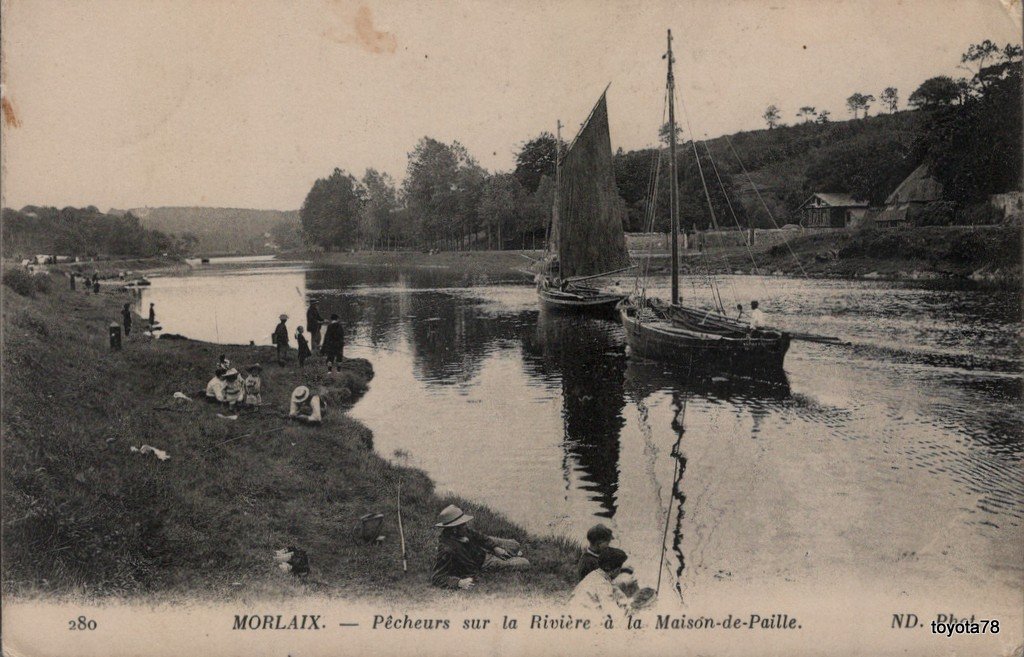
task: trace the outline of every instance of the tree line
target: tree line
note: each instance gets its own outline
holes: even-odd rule
[[[137,217],[130,213],[119,215],[102,213],[94,205],[83,208],[66,207],[62,209],[30,205],[18,210],[3,207],[1,221],[4,255],[25,254],[45,254],[83,256],[116,255],[151,256],[163,254],[180,255],[190,252],[197,240],[194,235],[171,236],[159,231],[144,228]]]
[[[878,206],[919,163],[928,162],[957,212],[990,194],[1013,189],[1020,178],[1020,45],[973,44],[961,57],[961,67],[972,75],[955,81],[943,75],[924,81],[907,99],[912,112],[899,112],[900,90],[890,86],[875,95],[856,91],[845,101],[854,121],[833,122],[829,111],[802,105],[796,115],[802,122],[785,127],[778,106],[770,105],[763,115],[769,130],[677,144],[681,224],[688,229],[771,227],[783,222],[812,191],[843,192]],[[543,246],[554,197],[556,138],[546,131],[520,145],[513,172],[486,172],[460,142],[446,143],[424,136],[408,155],[406,177],[399,186],[388,174],[369,169],[359,178],[339,168],[314,183],[299,213],[306,242],[328,249],[373,248],[503,249]],[[627,231],[668,230],[668,170],[665,151],[669,130],[662,126],[660,147],[615,152],[613,163]],[[880,101],[889,114],[869,118],[870,107]]]

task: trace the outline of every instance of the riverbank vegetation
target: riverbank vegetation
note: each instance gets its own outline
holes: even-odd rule
[[[842,230],[796,234],[785,243],[757,244],[750,248],[735,246],[707,249],[705,254],[690,252],[685,255],[683,271],[697,275],[708,270],[718,273],[734,272],[834,278],[938,279],[983,281],[1019,285],[1021,278],[1021,230],[1014,226],[933,226],[907,231],[886,229]],[[650,271],[668,270],[667,260],[655,260]]]
[[[974,280],[1018,284],[1021,279],[1021,231],[1016,226],[931,226],[908,231],[881,229],[793,232],[785,241],[757,242],[749,249],[738,240],[730,246],[722,246],[712,237],[706,238],[704,251],[690,250],[682,252],[681,272],[694,275],[743,273],[748,274],[806,276],[825,278],[857,278]],[[362,251],[319,254],[315,260],[324,264],[435,269],[446,269],[462,274],[461,284],[531,283],[528,273],[532,261],[543,255],[539,250],[499,251],[445,251],[434,253],[414,251]],[[663,248],[650,249],[627,238],[633,259],[650,274],[668,273],[670,264],[668,251]],[[627,281],[635,272],[617,274],[616,280]]]
[[[943,187],[944,199],[928,213],[930,224],[972,224],[998,222],[1003,218],[985,210],[988,195],[1019,190],[1021,171],[1020,46],[984,42],[970,46],[961,58],[961,67],[974,73],[970,79],[931,78],[909,95],[909,109],[899,110],[899,90],[891,86],[877,92],[886,114],[869,116],[875,94],[859,91],[845,100],[853,119],[836,122],[831,111],[802,105],[794,116],[801,120],[788,127],[778,106],[766,119],[769,128],[680,144],[678,178],[681,194],[680,221],[687,230],[769,228],[798,222],[797,207],[813,192],[843,193],[879,206],[907,175],[924,162]],[[523,249],[543,246],[552,204],[556,138],[546,131],[520,145],[513,172],[486,172],[464,146],[423,137],[409,154],[406,176],[401,184],[370,168],[361,179],[340,168],[313,185],[300,213],[306,243],[330,250],[411,248],[432,250]],[[664,158],[663,147],[616,152],[613,163],[628,232],[667,231],[668,166],[663,161],[658,178],[654,226],[646,220],[656,161]]]
[[[4,257],[19,255],[26,256],[38,254],[93,257],[128,256],[144,257],[185,254],[191,250],[194,241],[188,236],[176,237],[143,227],[138,218],[130,213],[122,215],[103,213],[94,206],[84,208],[27,206],[19,210],[4,208],[0,219]]]
[[[343,374],[332,382],[313,365],[266,366],[263,371],[263,409],[232,421],[218,416],[218,408],[202,402],[174,400],[174,393],[202,390],[222,352],[237,365],[273,361],[271,347],[215,345],[174,339],[154,340],[134,332],[118,352],[108,348],[108,327],[131,297],[125,292],[73,293],[58,279],[26,296],[5,285],[3,289],[3,584],[6,594],[25,595],[221,598],[254,595],[393,595],[408,599],[453,595],[430,587],[429,576],[436,546],[435,516],[446,504],[455,502],[476,516],[479,529],[521,540],[535,566],[531,571],[485,578],[469,595],[541,595],[568,592],[577,548],[566,541],[535,538],[488,510],[464,500],[438,496],[422,471],[392,464],[372,451],[373,434],[343,412],[367,387],[373,371],[368,361],[346,360]],[[285,421],[290,391],[299,383],[328,386],[331,404],[323,427],[296,426]],[[303,580],[280,572],[274,562],[274,550],[293,545],[303,548],[310,556],[311,574]],[[358,517],[369,512],[384,513],[383,542],[368,544],[357,539]],[[400,483],[409,572],[404,575],[395,513]],[[150,445],[169,454],[167,461],[132,449]]]

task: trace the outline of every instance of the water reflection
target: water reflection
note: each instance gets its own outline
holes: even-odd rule
[[[563,313],[539,312],[535,332],[527,336],[523,343],[525,368],[534,375],[550,379],[560,379],[562,388],[563,445],[567,461],[578,475],[583,487],[602,508],[596,515],[607,518],[614,517],[616,510],[615,498],[618,485],[619,438],[623,426],[625,352],[618,326],[610,322]]]

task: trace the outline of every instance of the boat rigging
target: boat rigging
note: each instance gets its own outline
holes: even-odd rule
[[[715,309],[707,310],[682,304],[679,292],[679,205],[676,146],[675,84],[671,29],[667,37],[667,84],[671,244],[671,297],[668,303],[656,298],[648,297],[646,276],[638,277],[635,292],[617,305],[631,353],[636,356],[690,365],[695,369],[710,369],[757,375],[780,372],[792,338],[788,333],[767,327],[754,327],[725,315],[723,303],[715,281],[711,278]],[[691,138],[707,202],[714,222],[714,212],[696,145]],[[652,210],[650,214],[651,230],[655,214]]]

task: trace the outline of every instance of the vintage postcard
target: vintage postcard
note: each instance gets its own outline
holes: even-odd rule
[[[935,655],[1024,656],[1024,422],[1022,356],[1022,5],[1011,0],[250,0],[0,0],[2,67],[2,328],[2,647],[12,657],[435,655]]]

